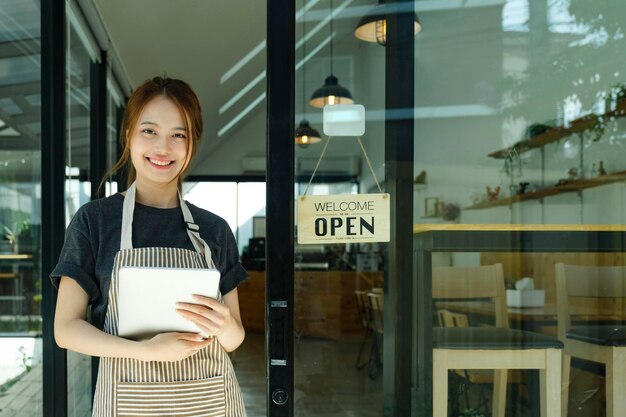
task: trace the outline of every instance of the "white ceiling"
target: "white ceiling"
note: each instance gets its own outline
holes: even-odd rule
[[[134,87],[150,77],[163,74],[183,79],[190,83],[198,95],[202,104],[205,127],[203,142],[192,173],[214,175],[240,173],[241,159],[245,157],[265,157],[265,68],[266,2],[258,0],[191,0],[174,2],[170,0],[93,0],[130,81]],[[340,60],[341,49],[357,50],[359,43],[351,34],[360,17],[375,4],[375,0],[333,0],[337,18],[334,22],[336,62]],[[307,54],[328,37],[330,30],[328,22],[330,0],[308,0],[306,14],[307,32],[314,34],[307,43]],[[319,85],[307,85],[307,95],[322,84],[323,77],[313,73],[325,70],[319,64],[328,65],[328,44],[314,56],[323,59],[317,63],[312,59],[307,65],[307,79],[315,79]],[[302,32],[302,17],[300,12],[305,1],[298,1],[296,5],[298,12],[298,39]],[[316,156],[320,153],[317,146],[299,152]],[[314,119],[319,111],[307,106],[307,117]],[[298,89],[296,113],[301,114],[300,93]],[[350,145],[348,153],[359,153],[359,148]],[[302,48],[297,51],[297,60],[302,59]],[[384,49],[372,44],[383,53]],[[321,129],[319,121],[315,127]]]

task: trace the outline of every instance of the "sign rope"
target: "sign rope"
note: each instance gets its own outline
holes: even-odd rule
[[[321,162],[324,156],[329,143],[332,137],[330,135],[325,144],[318,160],[305,190],[303,194],[305,197],[309,188],[315,176]],[[359,136],[356,136],[357,140],[364,155],[368,166],[371,172],[376,183],[378,189],[380,193],[383,193],[381,186],[371,164],[371,162]]]

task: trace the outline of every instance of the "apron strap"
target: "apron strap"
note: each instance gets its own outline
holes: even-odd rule
[[[212,259],[211,251],[207,243],[200,237],[199,230],[199,226],[194,223],[193,217],[180,192],[178,192],[178,196],[180,205],[187,228],[188,235],[196,251],[202,256],[204,256],[209,268],[215,269],[215,265]],[[120,250],[132,249],[132,226],[136,195],[136,183],[134,182],[126,192],[123,204],[121,236]]]

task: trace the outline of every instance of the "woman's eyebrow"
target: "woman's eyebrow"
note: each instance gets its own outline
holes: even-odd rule
[[[139,124],[141,125],[153,125],[157,127],[159,127],[158,123],[149,121],[144,121]],[[178,130],[185,131],[187,130],[183,127],[179,127],[174,127],[173,130]]]

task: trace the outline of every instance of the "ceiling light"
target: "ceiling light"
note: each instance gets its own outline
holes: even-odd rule
[[[311,144],[320,143],[321,139],[319,132],[310,126],[308,121],[306,119],[302,119],[298,127],[295,132],[295,143],[300,146],[304,148]]]
[[[302,104],[303,118],[300,122],[298,127],[295,131],[295,143],[304,149],[311,144],[319,143],[321,139],[319,132],[311,127],[306,117],[305,93],[306,75],[306,21],[304,15],[306,10],[303,4],[303,33],[302,37],[304,41],[302,45],[303,56],[302,61]]]
[[[331,38],[330,47],[330,74],[326,79],[324,85],[314,92],[310,99],[309,104],[314,107],[322,108],[326,105],[343,104],[351,104],[355,102],[348,90],[340,85],[337,78],[333,74],[333,5],[333,1],[330,0],[330,34]]]
[[[379,0],[379,3],[364,16],[360,20],[354,32],[354,34],[357,38],[367,42],[377,43],[384,46],[386,44],[387,28],[387,16],[390,11],[389,6],[385,4],[385,0]],[[414,34],[416,35],[421,31],[422,27],[416,14],[414,14]]]

